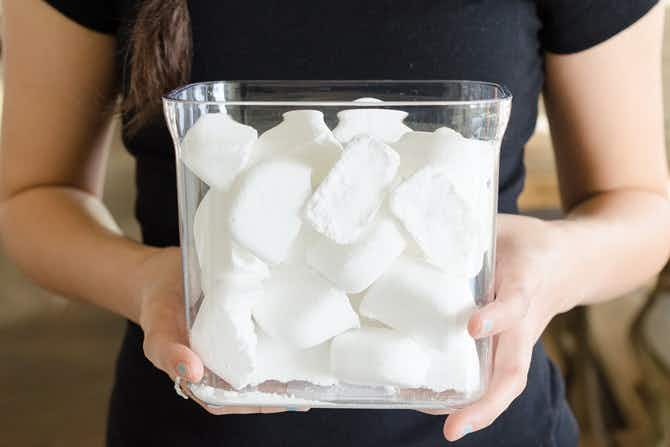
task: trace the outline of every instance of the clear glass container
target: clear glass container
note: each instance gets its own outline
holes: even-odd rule
[[[207,370],[201,383],[190,385],[194,394],[209,405],[456,409],[480,397],[488,385],[492,364],[490,339],[472,340],[466,329],[471,312],[492,300],[499,150],[511,109],[511,95],[505,87],[491,83],[466,81],[223,81],[187,85],[164,96],[164,111],[175,145],[186,317],[191,346],[202,358]]]

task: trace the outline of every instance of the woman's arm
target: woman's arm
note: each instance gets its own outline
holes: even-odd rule
[[[122,236],[100,199],[104,176],[111,126],[117,95],[114,61],[115,39],[86,29],[65,18],[41,0],[24,0],[4,3],[5,92],[0,159],[0,235],[9,255],[31,278],[48,289],[104,307],[141,325],[144,333],[144,353],[153,364],[173,378],[179,376],[189,382],[200,382],[204,371],[202,361],[189,348],[184,316],[180,251],[175,247],[160,249],[146,246]],[[210,407],[198,402],[213,414],[276,412],[286,409],[267,407]]]
[[[0,230],[6,251],[28,275],[41,285],[64,295],[92,302],[137,322],[139,318],[139,301],[134,272],[152,250],[122,236],[115,231],[100,200],[117,91],[114,62],[115,41],[113,37],[90,31],[69,20],[40,0],[5,2],[4,18],[5,26],[3,46],[5,70],[5,88],[0,159],[0,191],[1,197]]]
[[[566,308],[613,298],[631,290],[658,272],[668,259],[670,244],[670,209],[668,205],[668,173],[664,133],[662,78],[662,52],[664,8],[661,4],[627,30],[595,48],[576,55],[547,55],[545,102],[550,123],[563,205],[569,217],[560,223],[567,245],[584,256],[578,261],[582,268],[576,269]]]
[[[630,28],[596,47],[576,54],[563,56],[548,54],[546,60],[545,102],[550,120],[563,203],[568,216],[564,220],[549,222],[518,216],[500,216],[498,227],[496,285],[496,300],[472,316],[469,328],[474,337],[482,337],[497,334],[493,376],[487,394],[471,406],[450,416],[445,425],[445,436],[452,441],[491,424],[525,388],[533,346],[552,317],[575,306],[612,298],[632,289],[661,269],[670,254],[670,205],[667,198],[668,176],[664,144],[661,81],[661,47],[664,11],[659,5]]]

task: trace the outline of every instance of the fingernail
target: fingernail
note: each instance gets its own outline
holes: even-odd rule
[[[187,372],[186,373],[186,368],[184,364],[183,363],[179,363],[177,366],[177,371],[180,376],[185,377]]]
[[[287,407],[286,406],[286,411],[290,412],[294,412],[299,410],[295,407],[291,406]]]
[[[493,325],[492,320],[488,319],[484,319],[482,322],[482,326],[481,333],[483,334],[487,334],[492,331]]]
[[[472,425],[466,425],[462,428],[461,433],[461,437],[463,437],[471,433],[472,433],[473,429]]]

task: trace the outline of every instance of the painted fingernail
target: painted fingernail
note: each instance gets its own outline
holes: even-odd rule
[[[472,433],[473,429],[472,425],[467,425],[463,427],[461,431],[461,435],[462,437]]]
[[[492,320],[488,319],[484,319],[482,322],[482,327],[481,332],[482,334],[486,334],[490,333],[493,327],[493,323]]]
[[[183,363],[179,363],[177,366],[177,371],[179,375],[183,377],[186,376],[186,368],[184,364]]]

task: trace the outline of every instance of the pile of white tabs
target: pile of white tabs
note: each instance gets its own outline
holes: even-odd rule
[[[413,131],[403,123],[408,113],[396,110],[361,108],[341,111],[337,127],[331,132],[319,110],[298,110],[285,113],[282,123],[262,134],[222,113],[207,114],[199,119],[182,140],[181,155],[184,164],[210,188],[196,211],[193,229],[204,297],[191,330],[191,344],[208,368],[238,390],[267,381],[304,381],[326,386],[340,383],[465,392],[477,391],[481,379],[476,344],[466,331],[467,320],[475,308],[472,278],[478,274],[492,234],[492,178],[496,149],[495,144],[464,137],[447,127],[431,132]]]

